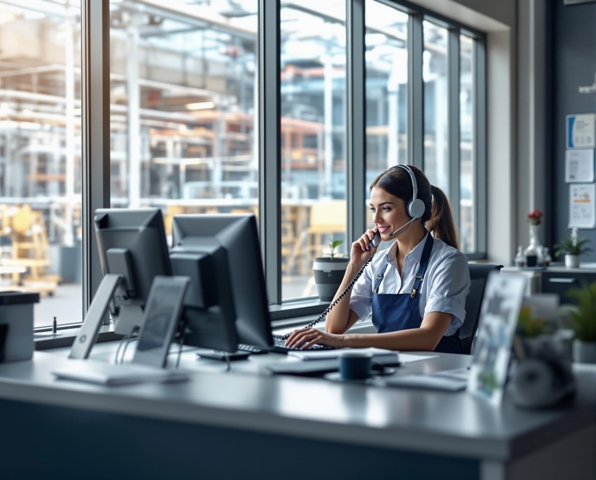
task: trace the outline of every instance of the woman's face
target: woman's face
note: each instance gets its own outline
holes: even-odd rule
[[[370,205],[370,209],[372,214],[372,218],[375,225],[380,233],[383,241],[390,240],[389,234],[406,224],[410,219],[406,212],[405,203],[406,202],[378,187],[371,188]]]

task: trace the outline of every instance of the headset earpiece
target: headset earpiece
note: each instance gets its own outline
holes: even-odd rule
[[[420,218],[424,215],[426,207],[422,200],[417,198],[417,191],[418,191],[416,178],[414,173],[409,166],[400,164],[395,167],[402,168],[407,171],[411,178],[413,191],[412,198],[408,203],[406,207],[407,212],[411,219],[415,219]]]

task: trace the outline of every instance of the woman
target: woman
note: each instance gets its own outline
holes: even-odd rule
[[[351,247],[351,258],[341,285],[334,299],[337,303],[326,317],[324,332],[313,328],[297,330],[287,339],[286,346],[307,348],[315,344],[337,347],[374,347],[397,350],[420,350],[461,353],[458,333],[465,317],[465,300],[469,290],[470,282],[467,260],[459,250],[450,207],[446,196],[439,188],[431,186],[424,174],[414,166],[398,165],[380,174],[370,186],[370,206],[375,227],[365,232]],[[377,334],[345,334],[358,320],[366,318],[370,312]],[[378,232],[383,241],[395,240],[391,246],[375,255],[377,248],[370,243]],[[353,287],[340,299],[342,294],[364,266],[364,271]]]

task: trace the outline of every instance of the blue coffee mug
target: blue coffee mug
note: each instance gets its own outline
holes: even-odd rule
[[[361,351],[347,351],[340,354],[339,370],[341,378],[345,380],[361,380],[369,378],[371,373],[372,357],[372,353]]]

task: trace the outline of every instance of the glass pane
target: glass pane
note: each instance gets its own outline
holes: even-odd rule
[[[282,298],[287,299],[312,296],[317,294],[312,273],[313,258],[329,252],[328,243],[331,238],[345,241],[337,250],[349,254],[346,242],[346,228],[345,91],[346,40],[345,35],[345,0],[303,0],[299,6],[281,4],[281,111],[282,227]]]
[[[425,20],[423,24],[424,45],[423,60],[424,101],[424,171],[431,184],[437,186],[449,196],[449,167],[448,144],[448,130],[447,125],[448,119],[447,60],[447,29],[440,27]]]
[[[366,5],[366,123],[366,198],[368,198],[369,191],[368,187],[377,175],[393,165],[407,163],[407,88],[408,76],[407,53],[408,31],[407,24],[409,15],[372,0],[367,0]],[[367,224],[372,226],[372,220],[368,212]]]
[[[80,3],[70,0],[39,0],[23,2],[7,2],[0,4],[0,42],[2,49],[0,72],[0,251],[0,290],[21,290],[40,292],[40,302],[34,306],[35,326],[50,326],[55,316],[58,324],[80,322],[82,313],[81,263],[81,197],[80,62],[81,56]]]
[[[172,216],[183,213],[257,213],[258,160],[256,153],[255,121],[256,99],[257,0],[211,0],[207,2],[192,0],[170,0],[163,9],[152,3],[130,0],[112,0],[110,4],[111,134],[111,203],[113,207],[161,207],[164,215],[166,232],[170,236]]]
[[[476,182],[475,178],[476,164],[474,126],[474,101],[475,95],[474,74],[474,42],[472,38],[461,35],[460,40],[460,133],[461,137],[460,148],[461,163],[460,186],[460,246],[462,251],[468,253],[476,251],[475,223],[475,207],[474,203]]]

